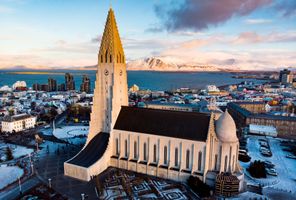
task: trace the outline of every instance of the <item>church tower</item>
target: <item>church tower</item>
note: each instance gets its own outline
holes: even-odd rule
[[[110,7],[107,18],[99,52],[98,57],[98,66],[97,70],[94,94],[90,125],[90,131],[88,136],[87,143],[100,132],[110,133],[113,127],[122,106],[127,106],[128,104],[126,63],[125,62],[125,57],[116,22],[113,9]]]

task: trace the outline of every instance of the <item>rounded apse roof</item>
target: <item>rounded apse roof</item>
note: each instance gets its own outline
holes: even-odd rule
[[[234,121],[230,114],[229,114],[227,110],[219,117],[219,118],[216,122],[216,133],[219,140],[223,142],[237,142],[238,140],[236,133],[236,126]]]

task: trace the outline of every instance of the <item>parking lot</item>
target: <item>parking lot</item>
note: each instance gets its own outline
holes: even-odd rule
[[[246,176],[246,181],[251,184],[259,184],[265,187],[265,189],[271,188],[280,191],[291,193],[296,195],[296,160],[286,157],[288,153],[284,151],[280,140],[275,138],[259,136],[251,136],[247,138],[246,148],[251,159],[251,161],[245,163],[241,162],[241,164],[244,169]],[[260,160],[265,162],[266,169],[267,173],[267,178],[263,178],[257,179],[250,176],[246,169],[248,168],[249,164],[256,160]]]

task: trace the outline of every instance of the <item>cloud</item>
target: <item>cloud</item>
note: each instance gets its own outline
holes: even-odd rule
[[[270,43],[289,42],[296,42],[296,31],[292,31],[283,33],[273,32],[265,35],[261,35],[255,32],[244,32],[240,33],[238,37],[234,39],[233,39],[232,43],[235,44],[244,44],[263,43]]]
[[[246,19],[244,22],[247,24],[251,25],[256,24],[265,24],[272,23],[272,20],[268,19]]]
[[[234,16],[245,16],[251,13],[257,9],[271,4],[273,0],[218,0],[185,0],[180,4],[178,0],[173,0],[169,3],[176,6],[172,6],[161,4],[155,5],[155,13],[160,19],[164,28],[169,31],[188,30],[199,30],[208,28],[210,26],[216,26],[220,24],[225,22],[230,19]]]
[[[275,4],[275,8],[279,11],[280,11],[283,16],[285,17],[289,17],[296,16],[296,1],[294,0],[280,0],[276,3]]]

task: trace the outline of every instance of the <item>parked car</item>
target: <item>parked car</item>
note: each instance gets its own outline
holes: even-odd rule
[[[276,171],[268,170],[266,170],[266,172],[268,175],[277,176],[278,175]]]
[[[271,168],[275,167],[275,166],[272,162],[265,160],[264,163],[266,167]]]
[[[288,158],[295,159],[296,159],[296,156],[294,155],[289,154],[285,156]]]

